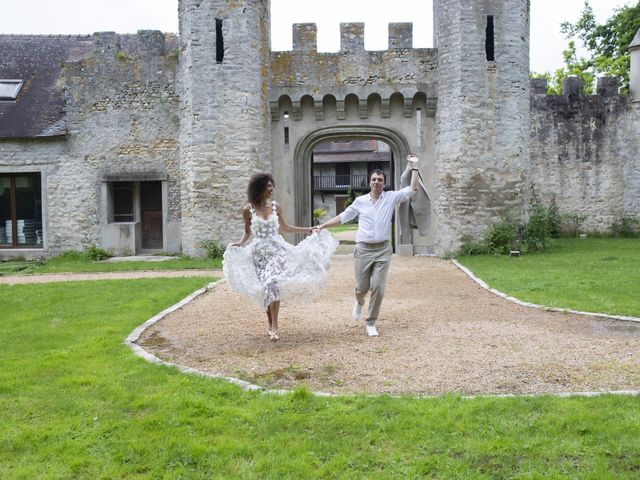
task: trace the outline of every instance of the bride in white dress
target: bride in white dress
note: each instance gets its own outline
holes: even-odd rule
[[[272,176],[266,172],[252,176],[247,189],[249,203],[243,208],[244,232],[240,240],[228,246],[223,256],[223,270],[230,288],[246,295],[255,303],[266,311],[269,328],[268,332],[271,340],[278,340],[278,314],[281,299],[290,298],[303,301],[307,301],[319,293],[326,277],[327,269],[338,242],[331,234],[324,230],[319,233],[314,233],[295,246],[285,241],[279,232],[312,234],[313,227],[300,227],[287,225],[283,218],[281,206],[271,199],[275,184]],[[252,235],[254,239],[247,243]]]

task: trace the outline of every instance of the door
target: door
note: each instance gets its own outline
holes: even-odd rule
[[[141,245],[143,249],[163,249],[163,228],[162,205],[162,185],[160,181],[140,182],[141,227]]]

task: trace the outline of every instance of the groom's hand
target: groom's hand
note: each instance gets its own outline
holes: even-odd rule
[[[406,160],[407,158],[407,162],[411,164],[412,168],[417,168],[419,159],[418,158],[417,156],[413,155],[407,155]]]

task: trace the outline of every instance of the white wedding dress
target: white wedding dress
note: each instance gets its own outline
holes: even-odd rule
[[[324,283],[331,258],[339,242],[325,229],[318,234],[312,234],[295,246],[285,241],[279,233],[279,221],[275,203],[272,201],[272,213],[267,219],[261,218],[251,207],[251,231],[254,239],[243,247],[229,246],[223,255],[223,269],[226,280],[232,289],[248,296],[252,301],[265,310],[274,301],[285,299],[308,301],[319,293]]]

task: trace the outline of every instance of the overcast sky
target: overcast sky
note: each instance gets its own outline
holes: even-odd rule
[[[82,34],[100,31],[115,31],[121,33],[133,33],[139,29],[156,29],[168,32],[178,32],[177,0],[0,0],[0,33],[11,34]],[[323,51],[337,51],[339,47],[339,22],[365,22],[365,48],[369,50],[382,50],[387,48],[387,22],[414,22],[414,47],[432,47],[432,0],[272,0],[272,50],[287,50],[291,48],[291,23],[315,22],[318,26],[318,50]],[[531,69],[539,72],[554,70],[562,65],[562,52],[567,43],[560,31],[560,22],[577,20],[584,5],[584,0],[531,0]],[[632,4],[636,0],[590,0],[598,21],[602,22],[612,15],[614,8]]]

